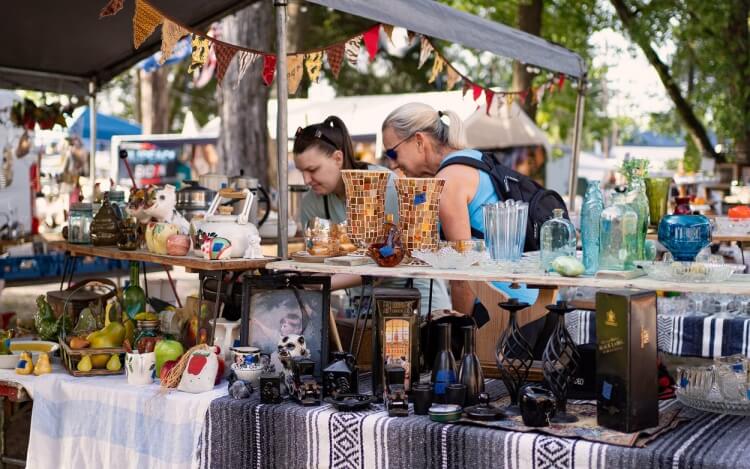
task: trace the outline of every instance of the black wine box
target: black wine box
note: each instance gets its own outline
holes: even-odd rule
[[[597,342],[596,365],[597,421],[600,426],[628,433],[656,426],[658,422],[658,380],[657,357],[656,304],[655,292],[621,290],[617,291],[601,291],[596,294],[596,326]]]

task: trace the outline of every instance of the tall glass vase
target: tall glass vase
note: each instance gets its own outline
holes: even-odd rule
[[[661,218],[667,214],[669,202],[669,190],[671,186],[672,177],[650,177],[645,179],[646,194],[648,198],[649,208],[649,217],[651,226],[658,226]]]
[[[356,170],[341,170],[342,178],[345,184],[347,217],[347,229],[349,237],[360,249],[365,250],[373,243],[382,237],[385,218],[385,192],[390,172],[386,171]]]
[[[595,274],[599,266],[599,229],[601,213],[604,209],[604,205],[602,193],[600,189],[600,181],[593,180],[589,182],[585,195],[581,213],[581,231],[583,262],[585,269],[585,273],[591,275]]]
[[[645,251],[645,244],[649,222],[649,203],[644,182],[642,178],[633,178],[630,184],[628,197],[630,205],[636,213],[638,218],[637,226],[636,247],[635,260],[643,260],[646,258]]]
[[[424,249],[436,251],[438,247],[438,219],[439,199],[445,183],[445,179],[427,178],[396,178],[395,183],[399,201],[399,225],[403,235],[402,240],[407,251],[410,256],[412,251]]]
[[[542,365],[545,382],[555,396],[556,400],[556,413],[550,422],[557,423],[569,423],[576,422],[579,418],[566,412],[568,386],[571,378],[579,366],[580,356],[576,346],[565,325],[564,315],[573,310],[563,301],[558,301],[555,305],[547,305],[548,312],[556,317],[556,326],[547,343],[542,358]]]
[[[530,369],[533,363],[533,350],[522,334],[516,318],[517,312],[530,306],[528,303],[521,302],[513,298],[504,303],[498,305],[509,312],[509,321],[507,327],[499,339],[496,349],[496,360],[503,381],[510,396],[511,403],[505,410],[506,414],[513,415],[520,415],[520,410],[518,404],[519,390],[525,383],[528,377]]]

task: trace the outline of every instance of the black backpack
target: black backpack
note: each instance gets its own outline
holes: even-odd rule
[[[458,164],[472,167],[489,174],[496,193],[501,200],[515,200],[527,202],[529,205],[527,229],[524,251],[535,251],[540,249],[540,230],[543,223],[552,217],[553,210],[559,208],[563,210],[565,219],[569,217],[565,202],[557,192],[545,188],[532,179],[513,170],[502,164],[493,153],[483,152],[481,161],[467,156],[459,156],[451,158],[441,165],[441,169],[448,166]],[[483,239],[485,235],[472,227],[472,236],[479,239]]]

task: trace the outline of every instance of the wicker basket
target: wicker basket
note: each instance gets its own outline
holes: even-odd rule
[[[104,278],[93,278],[91,279],[84,279],[65,290],[58,290],[47,292],[47,300],[57,318],[61,316],[66,309],[69,316],[73,324],[77,323],[78,318],[81,311],[92,303],[100,302],[105,303],[117,294],[117,285],[111,280]],[[68,306],[65,306],[67,301]]]

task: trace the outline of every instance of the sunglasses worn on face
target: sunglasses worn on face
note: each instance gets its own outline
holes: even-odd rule
[[[388,158],[394,161],[396,161],[398,157],[397,151],[396,150],[400,145],[408,140],[414,136],[413,134],[403,139],[394,146],[392,148],[384,150],[384,155]]]

